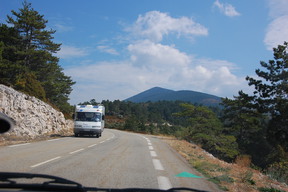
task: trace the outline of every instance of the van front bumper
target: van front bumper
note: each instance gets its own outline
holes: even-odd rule
[[[97,135],[102,133],[102,129],[100,127],[100,129],[84,128],[74,128],[74,134],[85,135]]]

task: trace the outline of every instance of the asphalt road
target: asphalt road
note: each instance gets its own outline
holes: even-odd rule
[[[162,142],[159,138],[154,136],[130,133],[116,130],[105,129],[101,138],[85,137],[66,137],[38,142],[7,146],[0,147],[0,171],[17,172],[23,172],[47,174],[61,177],[78,182],[87,187],[112,188],[143,188],[166,189],[178,187],[184,187],[209,191],[220,191],[215,185],[204,178],[194,178],[199,174],[173,150],[167,144]]]

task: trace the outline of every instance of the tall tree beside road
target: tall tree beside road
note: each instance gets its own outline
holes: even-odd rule
[[[0,24],[0,31],[1,53],[0,51],[1,56],[0,65],[0,83],[5,84],[9,86],[11,86],[15,85],[16,81],[18,75],[21,74],[21,71],[24,71],[24,66],[22,66],[19,62],[20,58],[18,58],[18,53],[17,55],[18,50],[21,50],[21,45],[22,45],[20,36],[19,36],[17,31],[13,28],[9,27],[5,24]]]
[[[288,161],[288,56],[287,51],[288,43],[284,41],[284,44],[274,48],[274,59],[267,62],[261,61],[260,63],[264,70],[258,69],[256,70],[257,78],[247,76],[246,79],[249,85],[254,87],[254,91],[252,97],[240,90],[239,95],[233,99],[223,99],[224,112],[223,119],[227,130],[236,136],[242,153],[247,153],[252,156],[253,163],[263,168],[268,167],[272,165],[276,165],[278,171],[288,170],[287,159]],[[286,162],[284,166],[280,163]]]
[[[57,106],[61,111],[66,112],[71,109],[68,103],[69,98],[68,97],[72,90],[71,86],[76,83],[69,76],[65,76],[62,69],[58,64],[59,60],[60,59],[52,55],[60,50],[61,45],[53,42],[53,35],[56,30],[46,30],[46,25],[48,21],[44,19],[44,16],[40,14],[31,7],[31,3],[24,1],[23,4],[23,8],[19,8],[19,12],[12,10],[12,16],[7,16],[7,23],[13,27],[8,27],[3,23],[0,28],[6,28],[5,32],[1,30],[0,41],[4,42],[4,48],[2,56],[4,61],[7,61],[6,65],[1,65],[1,70],[8,71],[12,69],[16,65],[17,69],[12,77],[7,77],[8,73],[4,76],[1,77],[1,82],[12,85],[17,89],[39,98],[45,100]],[[44,92],[42,94],[36,91],[42,88]],[[15,32],[7,36],[7,31],[11,31]],[[13,50],[12,53],[15,57],[12,57],[8,50]],[[4,78],[9,79],[9,82],[5,83]]]
[[[223,113],[222,117],[224,125],[226,132],[228,132],[236,137],[239,144],[240,150],[241,148],[245,154],[245,149],[255,138],[257,132],[259,134],[261,127],[262,120],[264,119],[263,115],[253,108],[254,105],[251,103],[255,97],[247,95],[243,91],[239,91],[239,96],[235,96],[234,100],[226,98],[221,101],[224,106]]]
[[[242,91],[240,91],[238,96],[234,96],[234,99],[227,99],[229,98],[222,99],[223,113],[221,118],[224,125],[224,132],[228,133],[236,137],[239,148],[241,154],[246,154],[250,156],[253,160],[253,164],[262,167],[264,167],[271,162],[268,157],[272,150],[266,139],[266,127],[265,122],[267,122],[267,115],[261,113],[254,108],[254,96],[250,96]]]
[[[278,45],[278,47],[273,49],[274,51],[274,60],[269,60],[269,63],[264,62],[260,62],[261,66],[267,70],[263,70],[257,69],[256,74],[262,79],[255,79],[249,76],[246,78],[249,82],[249,86],[254,86],[255,90],[254,92],[255,100],[255,108],[259,111],[263,113],[269,114],[271,118],[268,125],[267,137],[272,144],[276,146],[279,145],[287,152],[288,150],[288,56],[287,51],[288,43],[284,41],[284,45]]]

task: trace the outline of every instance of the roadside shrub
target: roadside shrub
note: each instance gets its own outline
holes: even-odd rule
[[[218,176],[208,179],[211,181],[217,184],[220,184],[221,182],[232,183],[234,182],[234,179],[230,177],[228,176],[230,175],[225,174],[223,175]]]
[[[251,163],[251,156],[247,155],[240,155],[236,157],[235,162],[236,164],[242,167],[250,167]]]
[[[196,143],[202,145],[202,148],[211,153],[216,157],[226,161],[228,162],[232,162],[239,153],[238,149],[238,145],[234,136],[224,135],[218,135],[220,136],[214,135],[212,136],[201,133],[199,133],[192,136],[192,140]]]
[[[253,172],[250,170],[248,170],[242,175],[241,182],[246,183],[253,185],[257,184],[256,183],[252,178],[253,176]]]
[[[259,188],[258,190],[261,192],[285,192],[283,190],[279,190],[274,188]]]
[[[37,79],[36,75],[33,73],[25,73],[18,76],[15,84],[15,88],[20,91],[22,91],[27,94],[33,96],[40,99],[44,101],[46,101],[46,94],[44,89],[41,84]]]
[[[266,170],[266,174],[270,176],[271,178],[275,179],[280,182],[284,182],[284,183],[288,184],[288,161],[281,161],[283,162],[275,163],[273,164],[269,166],[270,167]]]

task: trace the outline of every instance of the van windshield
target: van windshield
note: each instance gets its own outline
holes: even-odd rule
[[[95,112],[77,112],[76,115],[76,119],[74,120],[79,121],[84,121],[99,122],[101,121],[101,113]]]

